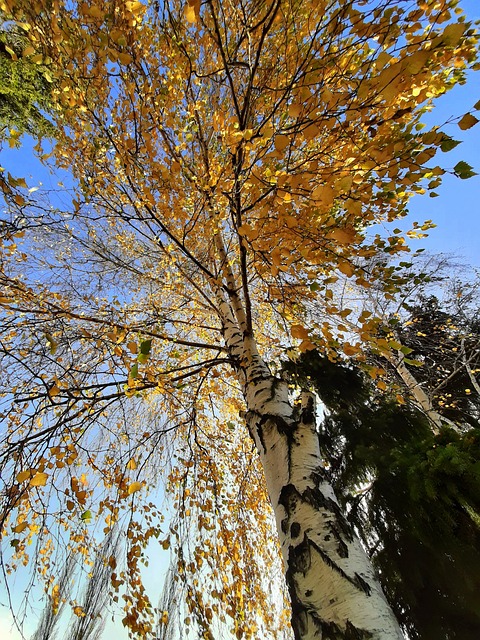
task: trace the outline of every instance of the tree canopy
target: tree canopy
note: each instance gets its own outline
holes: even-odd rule
[[[364,344],[386,354],[401,352],[402,345],[378,332],[383,319],[345,302],[351,286],[367,292],[374,285],[393,297],[402,287],[391,263],[408,251],[406,236],[388,224],[405,215],[410,196],[437,188],[446,169],[432,158],[457,144],[437,127],[425,129],[420,119],[435,98],[466,78],[466,70],[477,68],[478,34],[453,0],[297,1],[272,0],[143,2],[116,0],[85,2],[2,0],[1,9],[26,32],[30,44],[22,54],[45,66],[52,79],[56,138],[51,149],[37,147],[42,160],[72,173],[61,198],[30,192],[24,177],[4,173],[0,182],[7,202],[1,255],[2,357],[2,532],[11,552],[5,571],[34,560],[51,593],[55,587],[54,553],[63,544],[88,558],[91,538],[123,522],[127,537],[126,571],[111,576],[112,589],[123,592],[126,626],[141,638],[154,633],[154,610],[140,579],[144,550],[152,539],[177,548],[177,582],[183,585],[186,618],[207,639],[226,624],[236,638],[287,636],[285,607],[264,576],[281,573],[270,500],[282,549],[295,637],[401,637],[359,544],[328,487],[318,447],[311,393],[292,391],[279,366],[286,349],[363,357]],[[158,488],[163,477],[180,514],[171,524],[170,541],[163,530]],[[476,125],[475,104],[458,120],[461,130]],[[466,179],[473,169],[461,162],[449,171]],[[430,222],[414,226],[407,236],[422,236]],[[197,527],[193,537],[185,530],[193,518]],[[28,546],[35,540],[37,554],[31,560]]]

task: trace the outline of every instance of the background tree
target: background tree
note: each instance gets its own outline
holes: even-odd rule
[[[423,366],[415,368],[415,375],[419,383],[431,398],[435,410],[450,421],[460,426],[478,426],[480,402],[480,390],[478,380],[478,374],[480,370],[480,329],[478,309],[470,310],[444,308],[442,304],[434,295],[420,300],[409,309],[410,319],[400,327],[399,333],[403,342],[411,349],[406,365],[412,369],[410,362],[420,362]],[[462,297],[462,290],[455,290],[454,295]]]
[[[346,311],[337,306],[332,281],[341,273],[365,289],[380,281],[391,296],[398,288],[379,256],[395,256],[407,250],[401,233],[368,236],[370,226],[403,216],[411,193],[436,186],[445,170],[428,164],[439,148],[452,146],[450,138],[436,129],[421,133],[420,118],[430,101],[464,78],[465,69],[476,64],[478,40],[474,27],[452,13],[457,3],[359,2],[173,2],[144,5],[140,2],[51,3],[4,0],[14,18],[28,25],[29,40],[55,75],[59,137],[53,152],[56,164],[73,172],[71,205],[33,203],[19,178],[4,179],[3,189],[12,210],[42,221],[19,238],[6,237],[1,266],[5,315],[0,342],[5,370],[2,466],[3,531],[19,536],[9,568],[27,559],[28,541],[38,534],[47,563],[52,542],[44,524],[52,522],[86,556],[90,537],[87,521],[94,517],[111,527],[123,513],[130,513],[125,576],[112,575],[112,585],[126,590],[124,623],[141,638],[154,632],[153,608],[141,583],[141,564],[147,542],[160,536],[160,513],[144,496],[167,474],[186,518],[203,511],[202,548],[177,570],[188,574],[187,596],[203,635],[230,620],[235,636],[251,638],[262,632],[277,609],[262,567],[277,575],[265,495],[272,504],[285,567],[295,638],[401,638],[401,633],[360,544],[334,497],[319,450],[313,394],[305,388],[295,395],[278,367],[282,352],[293,340],[302,351],[316,346],[329,354],[341,343],[345,354],[360,354],[364,344],[377,339],[377,325],[364,317],[352,339],[343,328]],[[322,299],[329,321],[313,323],[309,311],[313,300]],[[199,585],[211,565],[210,579],[223,586],[200,593]],[[464,129],[478,120],[470,111],[459,122]],[[249,564],[255,546],[262,572]],[[463,164],[454,170],[465,177],[472,171]],[[222,607],[233,585],[233,606]],[[147,405],[151,423],[142,420]]]
[[[66,612],[70,603],[73,612],[63,637],[67,640],[99,640],[102,635],[108,611],[109,597],[111,586],[111,570],[121,564],[121,539],[118,529],[114,528],[106,536],[101,546],[95,553],[93,565],[87,575],[82,575],[83,567],[75,553],[69,552],[52,594],[47,596],[47,601],[42,612],[36,629],[30,640],[52,640],[61,634],[61,627],[65,625],[65,617],[61,615]],[[79,589],[83,584],[83,594]]]
[[[480,630],[478,607],[480,592],[479,572],[480,476],[478,469],[480,433],[478,404],[480,400],[474,389],[478,382],[478,312],[477,281],[463,283],[455,279],[447,281],[444,300],[426,294],[428,287],[407,305],[409,312],[395,322],[395,331],[409,351],[405,366],[411,368],[441,418],[448,418],[439,432],[417,404],[415,397],[389,362],[384,360],[385,375],[390,377],[390,388],[396,389],[397,396],[379,391],[374,380],[352,362],[329,360],[313,350],[285,366],[294,379],[299,376],[314,386],[321,398],[326,412],[320,431],[320,442],[332,480],[340,500],[360,534],[379,573],[383,588],[404,628],[412,638],[476,638]],[[380,361],[377,353],[372,360],[378,366]],[[429,286],[439,292],[439,282]]]
[[[52,88],[53,78],[49,69],[35,53],[26,34],[26,25],[20,25],[9,23],[7,14],[0,10],[0,136],[11,140],[12,145],[15,145],[19,135],[27,133],[37,138],[54,136],[55,128],[46,115],[53,109],[52,94]]]

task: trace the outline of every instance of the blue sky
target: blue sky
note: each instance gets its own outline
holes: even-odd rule
[[[464,180],[446,175],[441,187],[437,189],[440,197],[417,196],[411,201],[409,221],[431,219],[437,224],[437,228],[431,231],[429,238],[416,242],[415,247],[425,246],[429,252],[440,252],[453,253],[464,262],[473,266],[480,267],[480,175]],[[435,109],[426,119],[428,125],[439,124],[449,121],[453,117],[459,117],[471,110],[474,104],[480,100],[480,74],[471,74],[467,85],[457,87],[439,100]],[[453,138],[464,141],[455,149],[447,154],[438,154],[435,160],[445,168],[452,168],[461,160],[466,161],[480,174],[480,124],[467,131],[461,131],[455,123],[442,128]],[[38,162],[33,156],[32,145],[26,142],[19,152],[6,151],[0,163],[16,174],[25,176],[30,185],[42,181],[47,188],[55,188],[59,178],[52,178],[44,169],[40,169]],[[11,631],[11,619],[6,608],[0,605],[0,640],[15,640],[20,637],[15,631]],[[470,19],[480,19],[480,0],[463,0],[461,4]],[[127,636],[119,623],[107,627],[103,640],[121,640]],[[153,591],[160,591],[160,578],[157,571],[150,578]],[[0,588],[0,604],[6,603],[2,587]],[[33,626],[26,631],[32,632]],[[480,111],[476,116],[480,119]]]
[[[416,243],[415,248],[423,246],[430,252],[454,253],[466,263],[480,268],[480,175],[464,180],[447,175],[441,187],[435,190],[439,193],[439,198],[431,198],[427,195],[414,197],[410,204],[410,220],[419,220],[431,219],[437,224],[437,228],[431,231],[428,239]],[[441,124],[456,116],[461,116],[472,108],[475,103],[480,100],[480,78],[478,73],[471,73],[467,85],[458,86],[437,101],[435,109],[424,119],[429,125]],[[439,152],[434,160],[443,167],[451,169],[461,160],[466,161],[480,174],[480,122],[469,131],[461,131],[457,124],[451,124],[441,129],[457,140],[462,140],[462,144],[447,154]],[[470,19],[480,20],[480,0],[465,0],[460,3]],[[475,114],[480,120],[480,111]]]

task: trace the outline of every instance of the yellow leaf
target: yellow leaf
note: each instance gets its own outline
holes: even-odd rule
[[[142,483],[140,482],[134,482],[129,485],[127,493],[130,495],[141,490],[142,486]]]
[[[315,124],[311,124],[303,131],[303,135],[306,140],[309,141],[313,139],[317,136],[319,135],[320,131],[317,125]]]
[[[137,465],[134,459],[132,457],[127,464],[127,469],[131,470],[135,470],[137,467]]]
[[[49,474],[37,472],[30,481],[30,485],[33,486],[45,486],[48,479],[48,475]]]
[[[30,470],[24,470],[26,471],[22,471],[17,474],[16,479],[18,483],[21,483],[30,478],[32,474]]]
[[[350,262],[344,261],[343,261],[338,264],[338,269],[344,274],[348,277],[352,277],[354,273],[354,269]]]
[[[312,193],[312,198],[319,201],[326,206],[330,206],[334,201],[336,195],[334,190],[331,186],[327,185],[320,185],[315,188]]]
[[[349,343],[345,343],[343,346],[343,350],[346,355],[349,356],[354,355],[358,353],[359,349],[358,347]]]
[[[444,31],[442,35],[442,39],[444,43],[448,45],[453,47],[457,45],[462,37],[466,27],[465,23],[455,23],[447,26]]]
[[[423,68],[427,62],[431,52],[425,51],[418,51],[407,58],[407,62],[406,69],[410,74],[415,75],[419,73]]]
[[[350,228],[336,228],[329,233],[327,237],[334,240],[340,244],[351,244],[355,239],[356,233],[354,229]]]
[[[135,15],[143,13],[146,9],[146,6],[144,5],[140,2],[136,0],[132,1],[128,1],[126,3],[125,2],[127,10],[134,14]]]
[[[479,122],[479,121],[476,117],[469,113],[466,113],[461,119],[458,123],[458,126],[463,130],[467,130],[469,129]]]
[[[197,17],[194,6],[187,5],[185,8],[185,17],[187,21],[191,23],[195,23],[197,21]]]
[[[13,532],[18,533],[20,533],[24,531],[29,526],[27,522],[24,522],[19,524],[13,528]]]
[[[131,354],[136,354],[138,353],[138,346],[136,342],[135,342],[132,341],[127,343],[127,347]]]
[[[91,7],[86,8],[85,13],[87,15],[94,18],[103,18],[104,14],[104,11],[99,7],[95,6],[91,6]]]
[[[281,257],[281,253],[279,247],[275,247],[272,252],[271,255],[272,262],[274,266],[278,267],[281,263],[282,262]]]
[[[55,384],[49,389],[48,393],[49,397],[54,397],[58,395],[59,395],[60,391],[59,387]]]
[[[133,59],[131,55],[125,52],[122,52],[118,54],[118,59],[122,64],[126,65],[131,63]]]
[[[288,109],[288,112],[291,117],[296,118],[300,115],[302,109],[302,105],[300,104],[291,104]]]

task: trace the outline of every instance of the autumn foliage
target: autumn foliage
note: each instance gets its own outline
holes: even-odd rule
[[[280,574],[280,561],[272,536],[272,518],[258,460],[243,420],[242,360],[225,338],[232,321],[275,374],[284,352],[316,348],[331,356],[362,356],[363,344],[384,352],[402,348],[378,332],[382,319],[347,301],[346,291],[367,292],[374,283],[393,297],[403,284],[395,275],[391,262],[409,251],[405,235],[391,223],[406,215],[408,199],[415,193],[434,192],[447,170],[441,154],[457,144],[439,128],[426,129],[420,120],[435,98],[465,79],[467,70],[477,65],[478,34],[452,0],[304,1],[263,0],[142,2],[117,0],[86,2],[2,0],[0,6],[25,31],[29,44],[22,56],[49,69],[56,137],[52,146],[39,140],[36,150],[43,162],[70,172],[71,180],[56,193],[32,192],[33,181],[4,170],[0,183],[9,208],[3,226],[1,268],[2,342],[2,522],[9,572],[21,564],[36,563],[50,593],[55,587],[55,556],[64,544],[89,557],[93,542],[117,522],[124,523],[128,543],[124,569],[112,568],[112,595],[124,593],[125,624],[141,638],[153,633],[155,612],[140,578],[145,546],[153,539],[168,547],[168,526],[162,525],[159,492],[172,496],[180,515],[170,525],[187,618],[206,636],[227,620],[237,638],[281,638],[283,600],[272,594],[264,575]],[[475,124],[475,106],[467,105],[458,125],[465,130]],[[473,169],[462,163],[449,171],[466,178]],[[421,236],[431,224],[415,224],[408,236]]]

